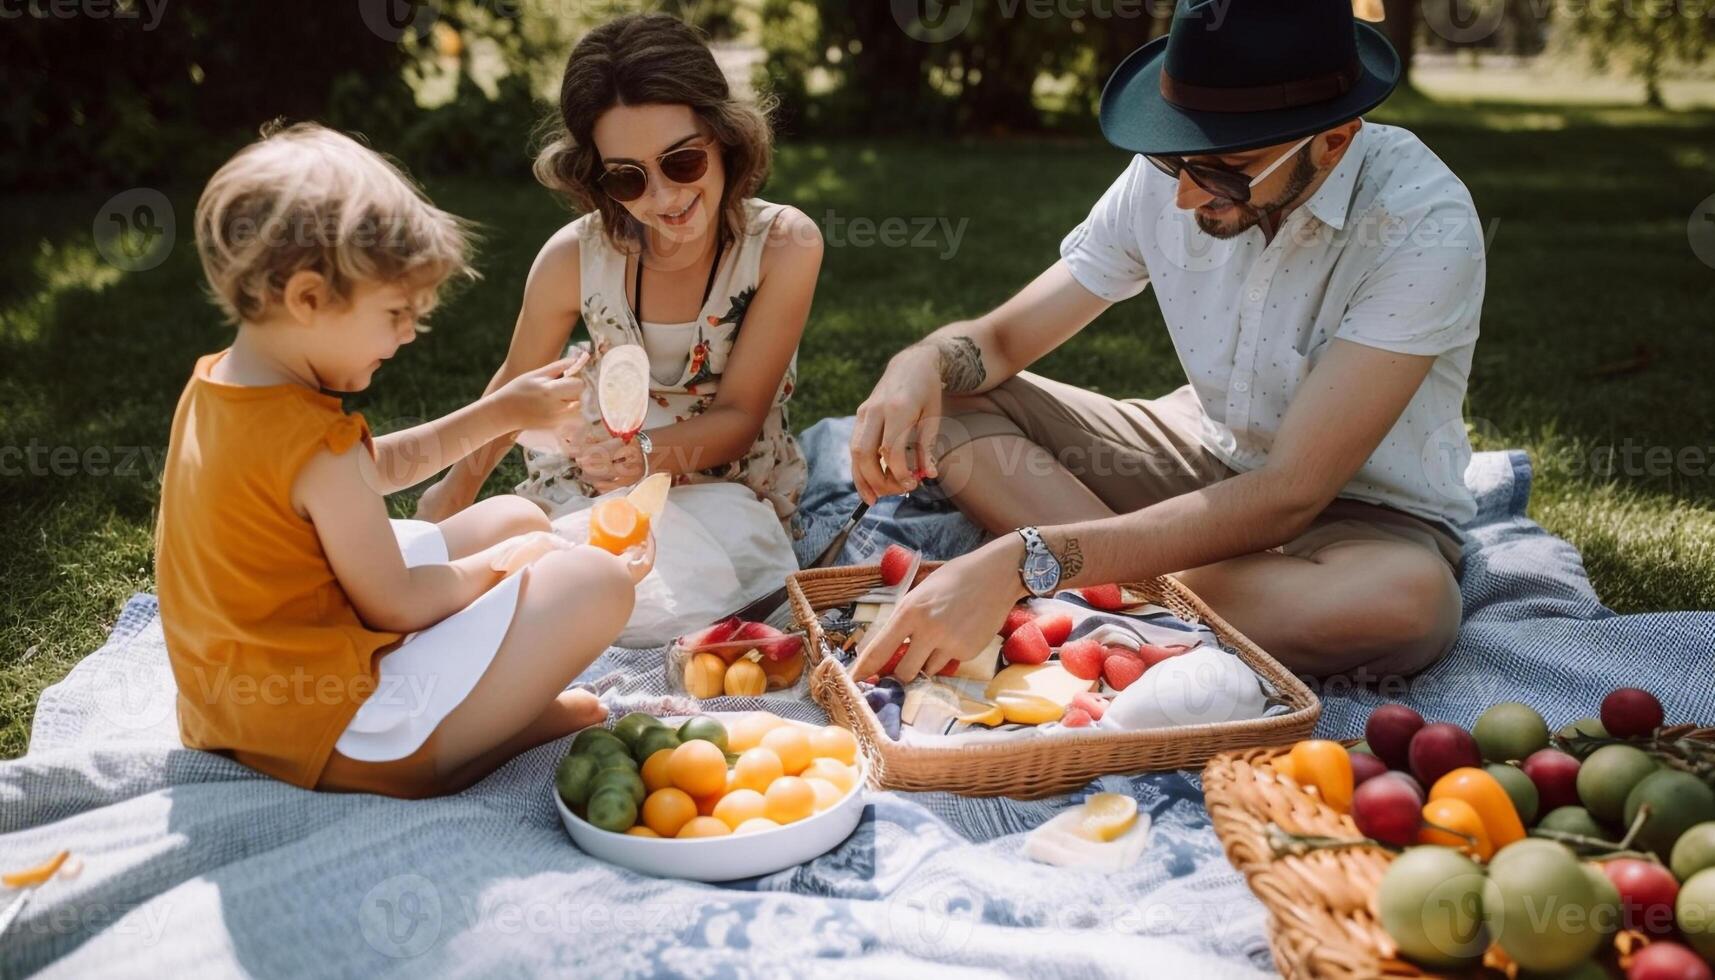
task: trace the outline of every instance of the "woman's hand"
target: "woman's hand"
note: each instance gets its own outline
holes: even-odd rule
[[[656,540],[652,531],[642,543],[626,550],[621,556],[626,562],[626,567],[634,586],[638,585],[653,569],[656,558]]]
[[[861,498],[871,505],[880,497],[913,491],[921,479],[938,475],[931,453],[942,413],[942,384],[935,350],[919,345],[894,356],[868,398],[858,407],[850,446],[852,479]]]
[[[644,465],[643,451],[635,439],[628,443],[615,438],[591,440],[572,450],[572,457],[579,467],[582,478],[599,492],[604,493],[637,483],[643,477]]]
[[[892,674],[907,683],[920,672],[932,676],[947,663],[975,657],[999,631],[1014,603],[1025,594],[1018,567],[1024,550],[1020,537],[1010,533],[935,570],[905,596],[881,629],[870,632],[851,670],[854,677],[866,677],[879,672],[903,643],[910,643]]]
[[[584,381],[576,375],[588,359],[588,352],[580,352],[523,374],[509,381],[490,396],[501,415],[506,431],[515,432],[526,429],[548,429],[557,431],[569,424],[580,424],[579,403],[584,391]]]

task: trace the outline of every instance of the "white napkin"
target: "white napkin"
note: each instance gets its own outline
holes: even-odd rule
[[[1140,812],[1134,825],[1112,842],[1095,841],[1078,835],[1076,830],[1084,815],[1081,803],[1061,813],[1028,833],[1025,840],[1024,851],[1026,857],[1041,863],[1113,874],[1132,866],[1147,848],[1151,821],[1148,813]]]

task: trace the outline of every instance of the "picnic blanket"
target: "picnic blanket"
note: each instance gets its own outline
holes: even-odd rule
[[[1033,802],[875,791],[857,833],[825,857],[775,875],[718,886],[644,877],[585,857],[564,835],[548,793],[564,741],[523,754],[465,793],[429,802],[307,792],[272,781],[224,758],[179,747],[173,727],[173,693],[154,599],[139,595],[129,601],[106,643],[40,697],[27,756],[0,763],[0,854],[9,868],[69,847],[85,862],[81,875],[47,883],[0,941],[0,975],[319,975],[562,974],[612,976],[880,975],[930,966],[950,975],[1134,976],[1260,976],[1270,971],[1263,911],[1225,860],[1205,814],[1194,772],[1104,777],[1077,793]],[[1480,454],[1469,475],[1482,503],[1464,576],[1467,626],[1453,655],[1398,697],[1433,716],[1468,724],[1489,701],[1515,697],[1538,705],[1552,723],[1585,713],[1605,689],[1621,682],[1646,684],[1661,694],[1671,719],[1715,719],[1715,692],[1706,681],[1715,624],[1707,613],[1616,617],[1594,598],[1574,550],[1524,518],[1530,472],[1523,454]],[[1113,877],[1038,865],[1023,858],[1023,834],[1093,791],[1131,792],[1154,820],[1150,844],[1139,864]],[[946,506],[921,494],[883,502],[846,545],[847,559],[865,559],[896,539],[943,557],[971,548],[982,535]],[[829,420],[803,436],[812,465],[802,555],[819,552],[855,501],[843,463],[850,420]],[[583,677],[614,711],[688,712],[694,705],[665,693],[658,652],[610,650]],[[1322,729],[1331,736],[1355,733],[1377,696],[1329,691]],[[768,699],[766,707],[793,718],[822,719],[814,704]],[[715,698],[705,708],[736,711],[764,702]]]

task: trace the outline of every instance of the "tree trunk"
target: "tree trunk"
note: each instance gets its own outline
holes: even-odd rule
[[[1392,45],[1400,57],[1402,68],[1401,83],[1402,87],[1410,87],[1412,61],[1415,49],[1415,33],[1419,19],[1419,0],[1382,0],[1385,17],[1382,27]]]

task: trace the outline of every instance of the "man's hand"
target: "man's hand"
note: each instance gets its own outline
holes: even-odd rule
[[[880,671],[901,643],[911,643],[892,674],[907,683],[920,672],[932,675],[950,661],[963,661],[978,654],[998,633],[1015,601],[1027,594],[1018,571],[1025,547],[1017,534],[1008,534],[969,554],[956,558],[932,572],[899,603],[891,617],[867,638],[851,670],[854,677],[865,677]]]
[[[582,379],[574,376],[588,359],[587,351],[554,362],[516,377],[488,396],[496,404],[507,431],[540,428],[557,430],[567,423],[581,420],[577,413],[584,388]]]
[[[916,488],[919,480],[938,475],[930,450],[938,430],[942,409],[942,382],[937,351],[926,345],[917,345],[894,356],[870,395],[857,410],[850,450],[853,482],[861,498],[872,505],[880,497],[908,492]]]

